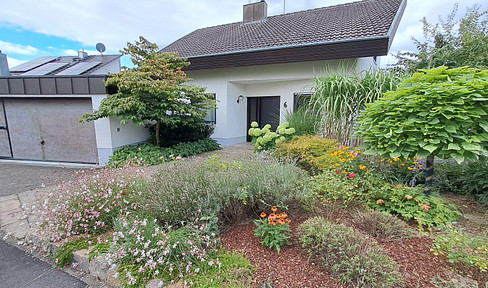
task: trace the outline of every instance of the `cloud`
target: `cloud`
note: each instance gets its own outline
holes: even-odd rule
[[[4,53],[10,54],[31,55],[35,55],[39,53],[40,51],[36,48],[29,45],[26,46],[18,44],[7,42],[5,42],[0,40],[0,50]]]
[[[15,67],[19,65],[27,62],[27,61],[15,59],[16,58],[11,58],[7,56],[8,67],[11,68]]]
[[[49,1],[41,0],[18,0],[10,1],[0,9],[0,26],[16,26],[28,30],[81,42],[85,46],[93,46],[100,41],[108,47],[106,53],[117,53],[121,49],[125,47],[127,42],[133,42],[141,35],[163,47],[196,29],[235,22],[242,21],[242,7],[248,0],[237,1],[226,0],[222,1],[208,0],[164,0],[154,1],[144,0],[140,1],[126,0],[110,1],[84,0]],[[425,15],[430,22],[437,23],[439,15],[446,16],[458,0],[408,0],[406,10],[396,34],[391,51],[415,49],[410,40],[412,35],[417,38],[422,36],[422,27],[419,21]],[[267,0],[269,16],[283,13],[283,3],[286,3],[286,12],[291,12],[351,2],[354,0],[305,0],[299,1]],[[459,16],[464,15],[465,8],[482,1],[476,0],[465,0],[460,3]],[[36,48],[29,46],[14,46],[25,53],[35,53]],[[82,47],[64,47],[59,50],[78,49]],[[482,8],[486,9],[486,3]]]

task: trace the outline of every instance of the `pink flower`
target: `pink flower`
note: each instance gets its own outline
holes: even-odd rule
[[[425,203],[419,204],[421,210],[429,211],[431,208],[427,202],[423,202]]]
[[[377,205],[381,205],[384,204],[384,201],[381,199],[377,200],[376,203]]]
[[[409,195],[407,195],[404,197],[408,200],[411,200],[413,197]]]
[[[349,179],[350,177],[351,179],[355,177],[357,175],[354,173],[350,173],[349,175]]]
[[[337,169],[336,174],[340,174],[341,172],[342,171],[338,170]]]
[[[181,156],[178,156],[174,159],[179,160],[183,159],[182,158]]]

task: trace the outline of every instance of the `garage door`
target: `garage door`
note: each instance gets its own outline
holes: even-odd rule
[[[19,159],[53,161],[59,161],[93,163],[97,163],[97,152],[94,123],[78,123],[83,114],[92,111],[91,98],[3,98],[3,104],[7,127],[5,135],[8,134],[10,149],[1,148],[6,151],[11,150],[12,158]],[[6,146],[4,140],[0,139],[0,147]]]

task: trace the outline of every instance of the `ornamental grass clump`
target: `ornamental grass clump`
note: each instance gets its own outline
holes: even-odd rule
[[[113,219],[121,215],[129,214],[143,208],[140,203],[147,186],[147,181],[143,176],[143,171],[133,167],[128,167],[121,169],[106,169],[76,172],[74,180],[62,184],[39,200],[39,204],[33,208],[33,212],[38,213],[42,223],[42,235],[53,241],[62,241],[66,242],[73,237],[100,235],[113,228]]]
[[[399,240],[413,235],[406,223],[391,214],[377,211],[360,211],[353,216],[352,221],[356,226],[367,234],[375,238],[390,240]]]
[[[278,209],[275,205],[271,208],[271,212],[268,216],[264,211],[260,215],[260,219],[254,220],[254,224],[258,227],[254,230],[256,238],[262,238],[261,244],[275,250],[280,253],[282,245],[292,245],[288,240],[291,236],[291,231],[289,225],[291,221],[288,217],[287,213],[285,212],[278,213]]]
[[[317,260],[319,263],[340,281],[354,287],[403,287],[403,280],[397,264],[389,257],[377,243],[355,230],[342,224],[336,224],[326,221],[321,217],[315,217],[306,221],[300,225],[298,230],[300,243],[310,257]]]

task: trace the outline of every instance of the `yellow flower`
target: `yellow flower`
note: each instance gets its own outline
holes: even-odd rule
[[[360,165],[359,168],[361,170],[365,170],[367,167],[364,165]]]
[[[408,167],[406,168],[411,171],[415,168],[412,167]]]

